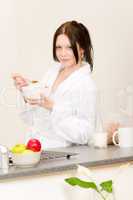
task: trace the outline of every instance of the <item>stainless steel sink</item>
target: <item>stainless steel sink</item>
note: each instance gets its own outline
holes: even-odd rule
[[[77,153],[68,152],[64,152],[52,151],[42,151],[41,158],[41,160],[45,160],[44,159],[48,160],[62,158],[70,159],[72,155],[73,156],[77,155]]]

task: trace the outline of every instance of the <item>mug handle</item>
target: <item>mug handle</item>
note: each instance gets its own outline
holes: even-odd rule
[[[119,146],[119,143],[116,142],[116,136],[118,133],[118,131],[115,131],[113,134],[112,140],[114,145]]]

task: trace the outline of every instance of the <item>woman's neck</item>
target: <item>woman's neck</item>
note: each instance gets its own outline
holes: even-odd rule
[[[61,69],[60,71],[65,73],[69,73],[74,71],[80,68],[81,67],[81,63],[78,63],[78,64],[68,67],[67,66]]]

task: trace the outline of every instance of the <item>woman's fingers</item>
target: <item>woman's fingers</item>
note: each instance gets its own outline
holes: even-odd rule
[[[23,87],[28,85],[29,84],[29,80],[23,77],[19,74],[18,73],[14,73],[13,75],[12,73],[12,78],[14,81],[14,83],[17,89],[21,89]]]
[[[53,108],[54,102],[47,97],[45,97],[41,95],[40,94],[40,99],[38,99],[26,98],[26,102],[30,104],[31,105],[36,105],[40,106],[49,110],[52,110]]]
[[[32,105],[39,105],[40,103],[40,99],[38,99],[26,98],[27,103],[31,104]]]
[[[11,76],[14,80],[19,77],[23,77],[19,74],[17,73],[12,73]]]

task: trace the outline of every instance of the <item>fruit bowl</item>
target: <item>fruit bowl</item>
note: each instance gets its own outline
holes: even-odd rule
[[[41,154],[41,151],[37,152],[32,152],[34,151],[27,150],[27,153],[26,151],[23,153],[12,153],[12,157],[13,165],[20,167],[31,167],[37,165],[39,163]]]

